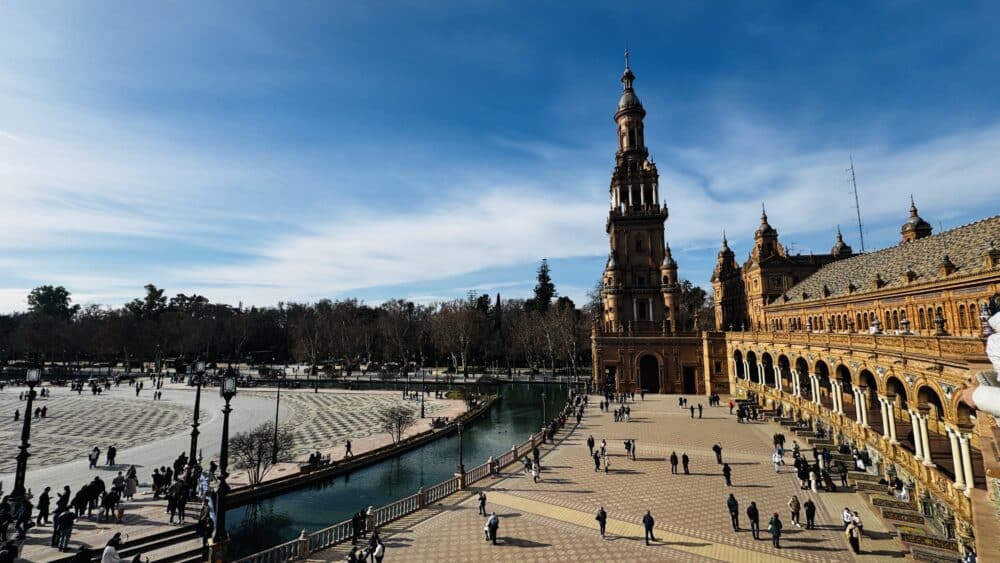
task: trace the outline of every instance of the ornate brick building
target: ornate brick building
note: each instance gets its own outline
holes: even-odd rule
[[[985,305],[1000,289],[1000,251],[993,242],[1000,234],[1000,215],[934,235],[911,201],[910,216],[902,225],[899,245],[855,256],[839,237],[835,247],[810,274],[772,284],[765,274],[754,274],[753,263],[768,230],[764,216],[749,263],[738,269],[725,242],[713,280],[716,294],[726,300],[721,315],[739,314],[741,306],[749,309],[747,330],[731,330],[726,336],[732,390],[737,393],[754,393],[769,406],[780,406],[793,417],[831,430],[834,442],[866,452],[883,475],[890,469],[909,484],[914,513],[906,516],[938,536],[939,544],[959,550],[962,544],[988,546],[975,538],[994,537],[1000,530],[990,495],[998,499],[1000,460],[997,456],[997,423],[992,415],[969,408],[960,398],[968,380],[986,368],[983,338]],[[737,276],[749,294],[765,291],[759,311],[750,297],[743,303],[732,294]]]
[[[594,382],[598,387],[626,391],[706,393],[718,386],[726,386],[724,341],[721,334],[702,332],[679,316],[678,267],[664,238],[664,227],[669,211],[660,196],[659,175],[644,143],[644,118],[646,113],[633,87],[634,77],[626,57],[626,67],[621,79],[623,90],[614,118],[617,125],[618,151],[610,185],[610,209],[606,223],[610,252],[602,279],[602,317],[596,320],[593,332]]]

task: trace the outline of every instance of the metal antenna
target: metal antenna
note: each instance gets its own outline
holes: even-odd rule
[[[850,179],[852,186],[852,191],[854,199],[860,238],[861,252],[865,253],[865,247],[863,229],[863,225],[860,211],[859,196],[856,181],[855,171],[853,163],[853,156],[851,153],[850,158],[850,168],[846,170],[850,173]]]

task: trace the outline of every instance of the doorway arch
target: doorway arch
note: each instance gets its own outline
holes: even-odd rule
[[[653,355],[647,354],[640,359],[639,364],[639,378],[640,388],[645,391],[651,393],[657,393],[660,391],[659,372],[659,363],[657,358]]]

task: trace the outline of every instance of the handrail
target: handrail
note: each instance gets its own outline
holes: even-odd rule
[[[459,482],[456,478],[451,478],[436,485],[432,486],[425,491],[425,503],[429,504],[437,501],[457,491]]]
[[[235,561],[234,563],[282,563],[297,560],[299,553],[299,540],[293,540],[269,549]]]
[[[466,486],[472,483],[474,483],[486,477],[490,474],[490,463],[487,462],[466,472],[464,476]]]

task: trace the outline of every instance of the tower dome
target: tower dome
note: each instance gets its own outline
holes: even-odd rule
[[[902,242],[911,242],[918,239],[924,238],[932,234],[932,225],[919,216],[919,215],[911,194],[911,203],[909,219],[901,226]]]
[[[841,231],[838,224],[837,230],[836,241],[831,250],[831,255],[838,258],[853,255],[853,250],[849,245],[844,242]]]

